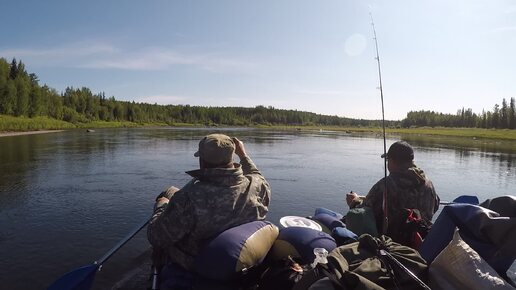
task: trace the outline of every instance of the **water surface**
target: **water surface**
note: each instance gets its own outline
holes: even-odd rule
[[[63,273],[82,265],[86,265],[99,258],[137,225],[150,216],[155,196],[169,185],[183,186],[189,179],[184,172],[198,167],[198,160],[192,156],[201,137],[215,131],[238,137],[245,142],[247,151],[271,185],[273,193],[269,216],[270,221],[276,222],[284,215],[311,215],[316,207],[322,206],[336,211],[345,212],[344,194],[350,190],[365,194],[375,182],[383,176],[383,162],[379,157],[383,150],[383,141],[373,136],[356,136],[342,132],[278,131],[243,129],[215,129],[147,128],[143,129],[107,129],[88,134],[81,129],[57,133],[0,138],[0,284],[3,289],[42,289]],[[461,194],[477,194],[481,200],[505,194],[516,194],[516,147],[508,143],[477,140],[459,140],[433,137],[401,136],[415,146],[416,162],[432,180],[442,200],[450,200]],[[111,283],[117,273],[131,266],[131,259],[139,255],[148,246],[144,233],[139,235],[108,262],[98,276],[96,287],[101,290]],[[391,144],[396,139],[389,139],[386,143]]]

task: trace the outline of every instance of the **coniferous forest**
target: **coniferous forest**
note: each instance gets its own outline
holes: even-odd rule
[[[68,87],[62,93],[45,85],[41,86],[36,74],[27,72],[22,61],[13,60],[10,62],[0,57],[0,114],[33,118],[43,116],[76,124],[97,121],[126,121],[138,123],[164,123],[168,124],[187,123],[192,124],[242,126],[255,125],[295,125],[346,126],[352,127],[359,126],[377,127],[382,125],[380,120],[366,120],[324,115],[294,110],[284,110],[271,107],[258,106],[253,108],[237,107],[211,107],[180,105],[162,105],[119,101],[112,97],[106,97],[104,93],[93,93],[87,87],[79,88]],[[508,104],[504,98],[501,106],[495,104],[492,111],[484,111],[478,115],[470,109],[464,109],[458,110],[457,114],[446,114],[430,111],[412,111],[408,113],[406,118],[401,121],[386,121],[386,126],[393,127],[456,127],[497,128],[516,129],[516,118],[515,99],[511,98]]]

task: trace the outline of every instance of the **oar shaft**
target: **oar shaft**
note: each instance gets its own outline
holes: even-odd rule
[[[100,266],[107,260],[115,253],[124,245],[135,235],[144,227],[149,223],[150,219],[151,218],[147,218],[144,222],[127,235],[124,239],[120,241],[110,250],[103,256],[98,260],[94,262],[96,264]]]

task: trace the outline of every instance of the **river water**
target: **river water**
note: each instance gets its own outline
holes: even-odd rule
[[[379,156],[383,150],[383,140],[376,136],[368,136],[326,131],[276,131],[253,129],[237,129],[143,128],[137,129],[100,129],[88,134],[83,130],[74,130],[55,133],[0,138],[0,289],[43,289],[56,278],[67,271],[90,263],[99,258],[128,233],[150,215],[155,195],[170,185],[182,186],[190,179],[184,172],[198,167],[198,160],[192,156],[202,135],[218,131],[244,140],[247,151],[271,185],[273,194],[268,218],[275,223],[284,215],[311,215],[316,207],[324,207],[341,212],[347,211],[343,195],[351,190],[365,194],[374,183],[383,176],[383,162]],[[480,200],[506,194],[516,194],[516,142],[412,136],[391,136],[387,141],[387,147],[397,139],[405,139],[415,147],[415,161],[429,176],[442,200],[447,201],[464,194],[477,195]],[[95,288],[102,289],[111,283],[119,273],[130,267],[132,259],[141,254],[148,246],[144,232],[138,235],[107,263],[97,277]]]

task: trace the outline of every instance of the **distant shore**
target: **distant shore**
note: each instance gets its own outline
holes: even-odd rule
[[[31,118],[0,115],[0,137],[6,136],[10,136],[56,132],[68,129],[89,129],[112,128],[156,127],[202,127],[206,128],[219,127],[235,127],[222,124],[214,124],[210,125],[195,123],[168,123],[162,122],[140,123],[125,121],[93,121],[85,123],[72,123],[45,117],[37,117]],[[516,142],[516,129],[493,129],[471,128],[429,127],[413,127],[409,128],[387,127],[386,130],[387,135],[425,135],[430,137],[439,136],[443,136],[469,138],[475,140],[483,139],[500,140]],[[326,131],[339,131],[349,133],[382,135],[382,127],[350,126],[305,125],[282,125],[260,124],[249,124],[237,126],[275,130],[303,130]]]
[[[42,134],[48,133],[52,133],[61,132],[65,130],[38,130],[40,131],[35,131],[17,132],[0,132],[0,137],[18,136],[23,135]]]

